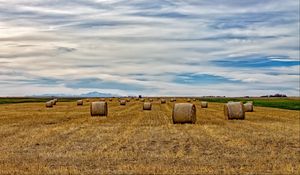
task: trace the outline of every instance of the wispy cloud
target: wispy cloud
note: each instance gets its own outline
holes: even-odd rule
[[[48,0],[14,0],[8,1],[0,0],[0,77],[1,95],[24,95],[53,92],[58,93],[73,93],[77,94],[89,91],[101,91],[114,94],[177,95],[260,95],[274,93],[286,93],[290,95],[299,95],[299,1],[268,0],[264,1],[254,0],[245,1],[231,0],[226,1],[218,0],[207,1],[189,0],[185,1],[177,0],[134,0],[130,1],[120,0],[62,0],[58,1]]]

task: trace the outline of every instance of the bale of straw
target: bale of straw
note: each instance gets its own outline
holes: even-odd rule
[[[143,105],[143,110],[151,110],[152,106],[152,103],[150,102],[145,102]]]
[[[166,103],[166,99],[161,99],[161,104],[165,104]]]
[[[175,102],[175,100],[176,99],[172,98],[171,97],[170,102]]]
[[[108,107],[107,102],[100,101],[98,102],[92,102],[90,105],[90,110],[91,116],[107,116],[108,114]]]
[[[82,106],[83,104],[83,100],[77,100],[77,106]]]
[[[112,101],[112,98],[109,98],[109,101]]]
[[[245,119],[245,111],[244,106],[242,102],[231,102],[224,105],[224,112],[225,118],[229,120],[234,119],[241,119],[241,120]]]
[[[89,102],[89,99],[86,99],[86,102]]]
[[[245,103],[249,103],[253,104],[253,101],[248,101]]]
[[[120,105],[126,105],[126,100],[120,100]]]
[[[153,99],[149,99],[150,102],[153,102]]]
[[[53,101],[53,105],[57,105],[56,104],[58,100],[56,99],[51,100]]]
[[[191,99],[189,98],[188,97],[187,102],[191,102]]]
[[[204,101],[202,101],[201,104],[201,108],[208,108],[208,102]]]
[[[50,100],[46,102],[50,102],[53,107],[54,103],[53,100]]]
[[[53,102],[51,101],[47,101],[45,104],[46,108],[52,108],[53,106]]]
[[[248,102],[244,104],[245,113],[246,112],[253,112],[253,103],[250,103]]]
[[[100,101],[105,102],[107,100],[104,98],[100,98]]]
[[[145,99],[140,99],[141,102],[145,102]]]
[[[173,122],[174,124],[179,123],[190,123],[194,124],[196,121],[196,108],[194,104],[188,103],[178,103],[174,104],[172,115]]]
[[[126,102],[130,102],[130,99],[126,99]]]
[[[196,98],[194,98],[193,101],[196,101]]]

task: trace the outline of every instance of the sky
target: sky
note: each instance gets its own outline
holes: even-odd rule
[[[300,6],[298,0],[194,0],[36,0],[0,0],[0,96],[19,96],[62,93],[67,94],[79,94],[93,91],[123,95],[136,95],[140,94],[151,96],[159,95],[172,96],[207,96],[211,95],[222,96],[257,96],[278,93],[282,93],[291,96],[299,96],[299,10]]]

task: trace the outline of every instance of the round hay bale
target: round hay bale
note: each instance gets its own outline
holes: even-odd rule
[[[89,99],[86,99],[86,102],[89,102]]]
[[[120,100],[120,105],[126,105],[126,100]]]
[[[187,102],[191,102],[191,99],[189,98],[188,97]]]
[[[201,104],[201,108],[208,108],[208,102],[204,101],[202,101]]]
[[[56,103],[54,100],[51,100],[51,101],[53,105],[53,106],[57,104]]]
[[[90,105],[90,110],[91,116],[107,116],[108,114],[108,107],[107,102],[102,102],[104,101],[100,102],[101,101],[97,102],[92,102]]]
[[[166,103],[166,99],[161,99],[161,104],[165,104]]]
[[[248,101],[245,103],[249,103],[253,104],[253,101]]]
[[[248,103],[248,102],[244,104],[245,113],[246,112],[253,112],[253,103]]]
[[[145,102],[145,99],[140,99],[141,102]]]
[[[130,99],[126,99],[126,102],[130,102]]]
[[[107,100],[104,98],[100,98],[100,101],[105,102]]]
[[[175,102],[175,100],[176,99],[172,98],[171,97],[170,102]]]
[[[149,99],[150,102],[153,102],[153,99]]]
[[[56,104],[58,100],[56,99],[51,100],[53,101],[53,105],[57,105]]]
[[[196,98],[194,98],[193,101],[196,101]]]
[[[77,100],[77,106],[82,106],[83,104],[83,100]]]
[[[143,105],[143,110],[151,110],[152,106],[152,103],[150,102],[145,102]]]
[[[109,98],[109,101],[112,101],[112,98]]]
[[[196,121],[196,108],[194,104],[188,103],[178,103],[174,104],[172,115],[173,122],[174,124],[179,123],[190,123],[194,124]]]
[[[52,108],[53,106],[53,102],[51,101],[49,101],[45,103],[46,108]]]
[[[52,100],[48,101],[50,102],[53,107],[54,105],[54,101]]]
[[[224,105],[224,112],[225,118],[229,120],[234,119],[241,119],[241,120],[245,119],[245,111],[244,106],[242,102],[231,102]]]

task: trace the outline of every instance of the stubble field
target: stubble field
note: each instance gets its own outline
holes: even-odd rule
[[[90,117],[89,103],[85,102],[83,106],[77,106],[75,102],[59,102],[52,108],[45,108],[44,103],[34,103],[4,104],[0,105],[0,174],[246,174],[250,173],[261,174],[300,174],[300,115],[300,111],[261,107],[255,107],[253,112],[246,113],[246,120],[224,120],[223,104],[210,102],[208,109],[201,109],[199,101],[193,102],[197,108],[197,124],[172,124],[171,116],[173,103],[161,104],[157,101],[153,101],[152,111],[143,111],[141,102],[131,100],[126,106],[120,106],[116,99],[112,102],[108,102],[109,110],[108,117]],[[176,102],[185,101],[182,99]]]

